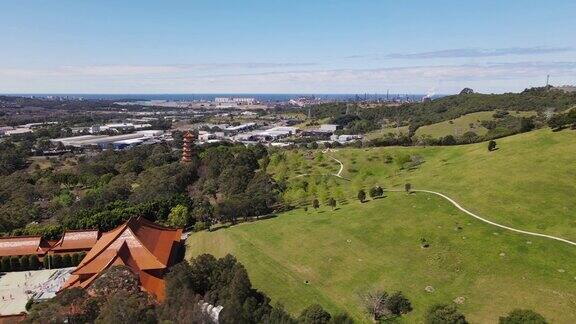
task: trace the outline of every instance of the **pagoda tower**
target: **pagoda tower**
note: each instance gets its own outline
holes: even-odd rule
[[[185,163],[191,162],[192,158],[192,148],[194,144],[195,139],[195,135],[191,132],[189,131],[184,134],[183,141],[183,143],[182,162]]]

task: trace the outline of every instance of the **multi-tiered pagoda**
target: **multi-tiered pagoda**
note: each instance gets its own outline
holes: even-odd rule
[[[189,131],[184,134],[183,141],[183,143],[182,162],[186,163],[191,162],[192,158],[192,148],[194,144],[195,138],[194,134]]]

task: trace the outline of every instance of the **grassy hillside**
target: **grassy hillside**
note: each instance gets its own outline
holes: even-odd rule
[[[403,187],[404,183],[410,182],[414,188],[436,190],[447,194],[461,203],[464,207],[489,219],[528,230],[532,230],[576,240],[576,221],[574,212],[576,208],[576,153],[576,132],[568,130],[554,133],[549,130],[540,130],[497,140],[499,150],[488,152],[486,143],[445,147],[390,147],[366,149],[342,149],[328,153],[341,160],[345,167],[342,175],[352,181],[343,182],[333,177],[319,176],[333,171],[316,171],[317,177],[303,177],[289,181],[289,189],[285,197],[295,203],[307,202],[315,196],[322,198],[333,196],[345,200],[354,199],[358,190],[376,185],[387,187]],[[319,166],[316,159],[307,159],[303,152],[290,152],[284,160],[269,168],[279,179],[311,165]],[[410,168],[409,164],[400,165],[401,160],[411,158],[423,161],[420,165]],[[329,163],[339,166],[334,160],[326,159]]]
[[[268,220],[240,225],[211,233],[195,233],[188,241],[188,257],[207,252],[219,255],[232,252],[246,265],[254,284],[295,313],[315,301],[332,310],[345,310],[359,320],[366,320],[357,295],[371,289],[402,290],[414,303],[415,311],[402,320],[406,322],[420,322],[426,308],[437,301],[449,303],[458,297],[464,297],[465,303],[459,306],[471,321],[476,323],[495,322],[499,316],[516,307],[531,308],[543,314],[553,323],[574,323],[576,319],[576,248],[563,243],[508,232],[480,222],[460,212],[442,198],[426,194],[388,193],[388,197],[360,204],[355,197],[359,189],[379,185],[388,188],[399,188],[409,181],[415,188],[441,191],[459,201],[464,207],[489,219],[508,225],[576,240],[576,198],[576,132],[541,130],[498,140],[498,151],[488,152],[486,143],[463,146],[356,149],[342,149],[327,153],[344,162],[343,175],[348,181],[329,175],[338,172],[339,164],[321,151],[292,151],[272,157],[269,171],[287,183],[286,200],[303,205],[317,197],[323,202],[330,197],[337,198],[340,210],[334,211],[324,207],[319,211],[298,209]],[[432,245],[423,250],[418,242],[425,237]],[[425,292],[427,285],[435,288],[433,293]]]
[[[494,120],[493,115],[496,111],[484,111],[482,112],[470,113],[454,119],[420,127],[416,132],[416,136],[428,135],[437,138],[447,136],[447,135],[460,136],[469,131],[471,131],[479,135],[485,135],[489,130],[481,125],[481,121],[490,120]],[[510,112],[510,115],[516,117],[526,117],[534,115],[534,112]]]
[[[319,303],[331,311],[345,310],[359,321],[367,322],[367,318],[360,303],[359,294],[379,287],[389,291],[401,290],[412,300],[415,310],[401,321],[408,323],[421,322],[426,308],[437,302],[450,303],[458,297],[464,297],[464,304],[458,306],[473,323],[496,322],[498,316],[518,307],[533,308],[555,323],[575,323],[576,316],[576,248],[564,244],[503,231],[462,214],[440,198],[426,194],[389,193],[388,197],[364,203],[350,202],[334,212],[326,208],[316,211],[299,209],[268,220],[238,226],[210,233],[205,232],[193,234],[188,241],[188,258],[206,252],[220,256],[233,252],[246,266],[254,285],[285,305],[287,309],[295,314],[310,303]],[[420,238],[426,238],[432,245],[428,248],[420,248]],[[428,286],[434,287],[431,294],[424,289]]]

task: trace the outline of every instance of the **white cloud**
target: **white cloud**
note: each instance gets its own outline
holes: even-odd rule
[[[291,70],[287,68],[295,65],[249,64],[236,64],[170,65],[146,66],[130,65],[65,67],[54,69],[28,70],[24,69],[0,69],[0,89],[5,92],[114,93],[159,93],[276,92],[301,92],[305,93],[336,92],[342,93],[384,91],[388,89],[404,93],[417,92],[436,87],[439,93],[449,93],[473,84],[479,90],[500,92],[520,90],[544,79],[547,74],[553,75],[551,80],[564,83],[576,83],[576,62],[531,62],[495,63],[450,65],[421,65],[398,67],[385,67],[365,69],[313,69]],[[225,71],[236,71],[239,73],[222,73]]]

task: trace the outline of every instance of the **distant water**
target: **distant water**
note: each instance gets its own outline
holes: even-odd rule
[[[370,99],[386,99],[387,97],[391,100],[397,98],[415,100],[419,100],[426,95],[420,94],[335,94],[244,94],[223,93],[219,94],[19,94],[16,96],[33,97],[67,97],[73,99],[84,99],[129,100],[141,100],[145,101],[152,100],[183,101],[190,101],[199,100],[212,101],[217,97],[247,97],[254,98],[260,101],[267,102],[280,102],[302,97],[313,97],[328,100],[339,100]],[[435,98],[440,96],[436,95]]]

